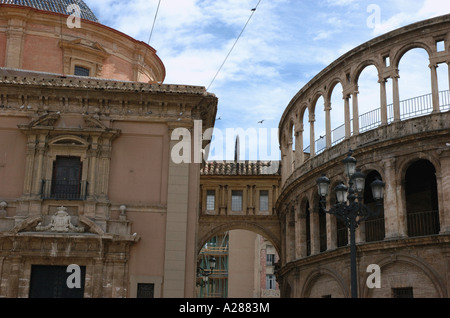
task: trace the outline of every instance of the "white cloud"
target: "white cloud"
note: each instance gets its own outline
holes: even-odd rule
[[[210,90],[220,98],[218,114],[224,118],[216,123],[218,128],[237,127],[259,127],[257,120],[266,119],[265,127],[276,128],[283,112],[294,95],[314,76],[339,57],[367,40],[405,25],[450,12],[450,1],[434,0],[392,0],[388,2],[376,0],[332,0],[310,1],[288,0],[263,0],[216,79]],[[166,83],[208,86],[226,57],[259,0],[162,0],[150,45],[155,48],[166,67],[167,74]],[[102,23],[119,30],[147,43],[159,0],[136,0],[132,2],[124,0],[85,0]],[[378,85],[375,73],[374,81],[368,76],[364,83],[371,83],[366,88],[362,84],[361,104],[372,104],[379,96]],[[372,29],[366,23],[371,13],[366,10],[371,3],[381,8],[380,22]],[[342,108],[342,93],[336,92],[335,110]],[[333,128],[339,125],[341,112],[333,118]],[[317,128],[320,132],[323,128],[318,124]],[[410,76],[403,73],[402,79]],[[310,129],[304,129],[306,135]]]

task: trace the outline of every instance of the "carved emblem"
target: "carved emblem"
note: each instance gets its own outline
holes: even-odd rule
[[[40,231],[63,232],[70,232],[68,231],[76,232],[80,232],[78,233],[84,232],[84,227],[80,227],[74,226],[71,222],[71,216],[66,212],[67,208],[62,206],[58,208],[58,210],[52,217],[50,224],[44,227],[40,222],[36,227],[36,231]]]

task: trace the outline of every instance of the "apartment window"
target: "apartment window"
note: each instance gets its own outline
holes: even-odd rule
[[[269,191],[265,190],[261,190],[260,192],[260,196],[259,201],[260,202],[259,209],[261,211],[269,211]]]
[[[273,266],[275,263],[275,255],[273,254],[267,254],[266,257],[266,265],[269,266]]]
[[[152,283],[138,283],[137,290],[137,298],[154,298],[154,284]]]
[[[393,288],[392,290],[393,298],[413,298],[413,288],[411,287],[407,287],[405,288]]]
[[[276,288],[276,279],[275,275],[266,275],[266,289],[269,290],[275,290]]]
[[[90,69],[79,66],[75,66],[74,73],[74,75],[79,76],[84,76],[89,77],[90,75]]]
[[[243,191],[239,190],[233,190],[232,193],[232,211],[234,212],[238,212],[243,210],[243,200],[242,202],[243,196]]]
[[[215,209],[215,190],[209,190],[207,191],[206,200],[206,209],[209,211],[214,211]]]

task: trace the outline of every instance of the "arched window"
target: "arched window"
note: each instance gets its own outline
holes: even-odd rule
[[[407,169],[405,177],[405,192],[407,219],[408,236],[413,237],[418,236],[438,234],[440,230],[438,201],[436,175],[436,170],[432,163],[427,160],[418,160]]]
[[[370,242],[383,240],[385,237],[384,207],[381,207],[379,214],[369,217],[365,222],[365,230],[366,242]],[[381,175],[377,171],[373,170],[367,174],[365,183],[364,198],[364,203],[371,211],[376,212],[377,208],[375,204],[372,193],[371,185],[377,178],[382,181]]]

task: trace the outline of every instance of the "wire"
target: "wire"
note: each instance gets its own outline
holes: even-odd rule
[[[158,15],[161,2],[161,0],[159,0],[157,8],[154,19],[150,35],[148,42],[149,46],[150,44],[150,43],[154,29],[156,21]]]
[[[209,85],[207,89],[207,91],[209,90],[212,85],[215,81],[217,77],[221,71],[235,47],[245,30],[253,16],[256,11],[262,0],[259,0],[255,8],[252,9],[252,12],[249,18],[243,28],[226,57],[219,69],[218,71]]]
[[[150,34],[149,39],[147,43],[150,47],[150,43],[154,29],[157,18],[159,11],[161,3],[161,0],[159,0],[156,12],[154,18],[153,23]],[[143,68],[145,65],[145,61],[147,56],[147,52],[148,50],[146,49],[143,57],[142,66]]]

